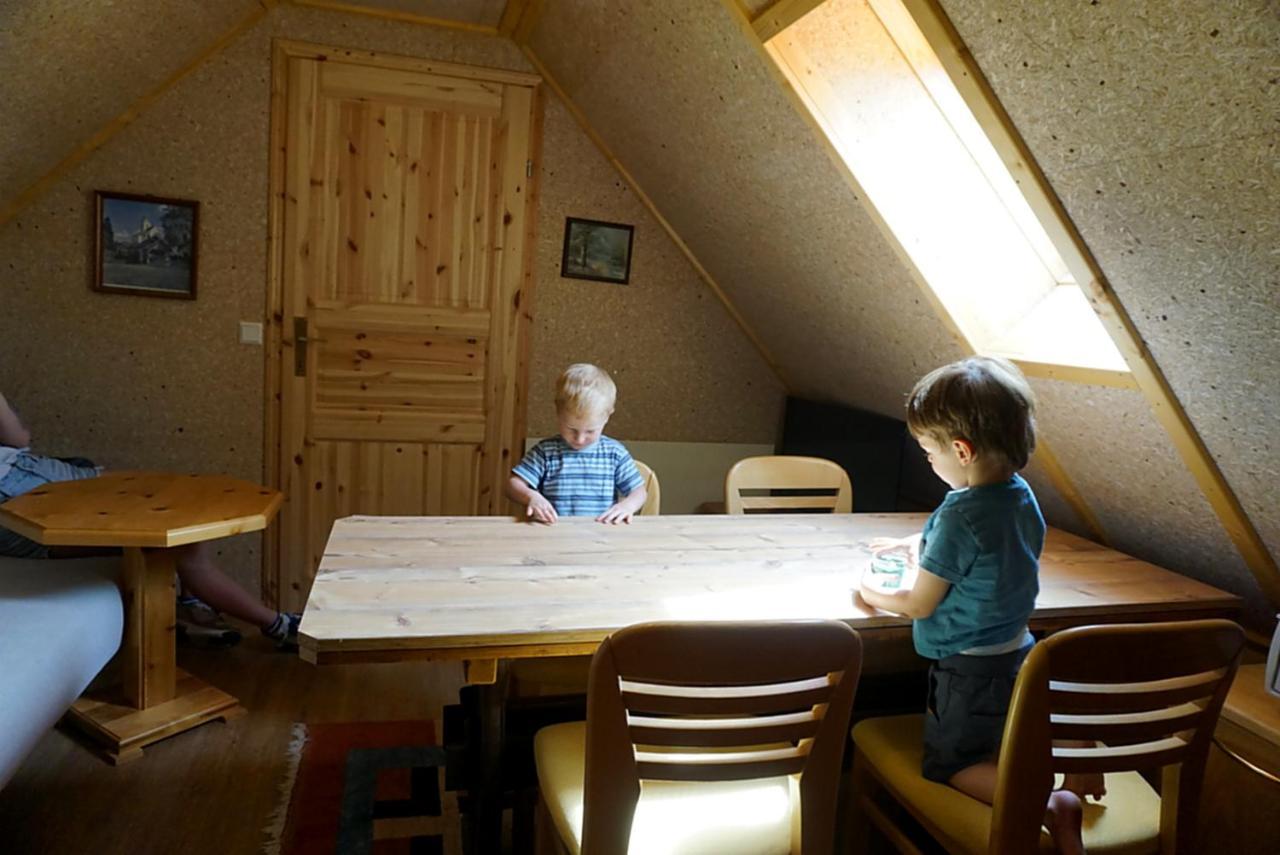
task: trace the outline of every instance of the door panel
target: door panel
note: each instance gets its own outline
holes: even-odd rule
[[[350,514],[456,514],[505,512],[501,487],[523,435],[529,286],[528,262],[535,93],[531,85],[342,61],[330,56],[326,61],[292,56],[288,67],[282,255],[281,462],[280,482],[288,497],[282,516],[280,560],[281,604],[295,609],[304,601],[333,519]]]

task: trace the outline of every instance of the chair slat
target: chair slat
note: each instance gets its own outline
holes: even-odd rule
[[[1204,706],[1189,702],[1170,707],[1140,712],[1093,715],[1054,714],[1050,716],[1053,739],[1078,739],[1095,740],[1111,745],[1127,742],[1147,742],[1195,728],[1204,712]]]
[[[720,684],[708,685],[666,684],[633,680],[623,678],[618,681],[619,689],[626,695],[638,695],[642,694],[681,697],[713,698],[752,697],[774,694],[780,695],[805,690],[830,687],[838,679],[838,675],[822,675],[783,682],[756,684]]]
[[[802,773],[807,757],[797,756],[750,762],[727,762],[690,764],[643,760],[637,759],[637,775],[642,780],[701,781],[721,781],[750,780]],[[669,755],[648,755],[665,758]]]
[[[1177,736],[1143,743],[1085,748],[1052,747],[1052,767],[1055,772],[1068,773],[1101,773],[1125,771],[1143,767],[1155,767],[1178,763],[1189,748],[1189,741]]]
[[[1049,680],[1051,710],[1074,713],[1151,710],[1206,698],[1213,694],[1219,681],[1226,673],[1225,668],[1170,679],[1142,682],[1118,683],[1084,683]]]
[[[821,721],[812,715],[807,721],[728,729],[698,729],[665,727],[658,725],[636,725],[633,718],[630,732],[633,743],[649,745],[692,746],[745,746],[792,741],[814,737]],[[675,719],[644,719],[650,722],[679,721],[690,721]]]
[[[750,696],[711,697],[684,697],[623,693],[623,703],[630,712],[672,715],[758,715],[799,711],[828,702],[832,690],[825,688],[781,694]]]
[[[755,497],[743,496],[740,501],[743,508],[747,510],[800,509],[832,510],[837,506],[838,497],[833,495],[816,495],[812,496],[767,496]]]

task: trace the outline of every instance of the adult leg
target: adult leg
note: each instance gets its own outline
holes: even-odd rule
[[[278,616],[277,612],[263,605],[223,572],[213,559],[213,549],[209,542],[201,542],[178,548],[177,571],[185,589],[215,609],[264,629],[272,625]]]

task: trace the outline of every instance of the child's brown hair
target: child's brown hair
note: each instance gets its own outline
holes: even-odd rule
[[[1017,470],[1025,467],[1035,447],[1035,398],[1030,386],[1018,368],[1006,360],[993,357],[975,356],[934,370],[917,382],[907,402],[907,423],[912,435],[929,437],[944,445],[956,439],[966,440],[978,454],[1001,453]]]

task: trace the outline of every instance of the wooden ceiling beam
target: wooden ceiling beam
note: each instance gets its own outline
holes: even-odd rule
[[[827,0],[779,0],[771,6],[751,19],[751,24],[760,41],[765,43],[802,18]]]

